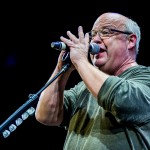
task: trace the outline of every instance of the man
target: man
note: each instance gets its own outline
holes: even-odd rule
[[[61,75],[48,87],[41,93],[35,114],[37,120],[43,124],[51,126],[66,126],[68,131],[64,145],[64,150],[123,150],[134,149],[139,150],[144,149],[150,149],[150,67],[141,66],[137,64],[136,59],[139,50],[140,34],[140,29],[136,22],[120,14],[108,12],[98,17],[94,24],[91,32],[84,34],[83,29],[80,25],[78,31],[78,38],[68,30],[66,35],[70,38],[60,37],[61,41],[65,43],[69,48],[71,66],[65,73]],[[82,81],[69,90],[64,90],[68,79],[74,69],[76,69],[80,76]],[[91,55],[92,65],[88,58],[89,43],[97,43],[100,47],[100,52],[97,54]],[[56,67],[50,79],[52,79],[61,69],[65,62],[61,60],[65,52],[61,51]]]

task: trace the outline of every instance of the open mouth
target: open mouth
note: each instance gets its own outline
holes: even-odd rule
[[[107,51],[108,50],[104,49],[101,48],[99,53],[94,55],[95,58],[97,59],[101,57],[103,55],[99,55]]]
[[[99,54],[107,51],[106,49],[101,48],[98,54],[97,55],[99,55]]]

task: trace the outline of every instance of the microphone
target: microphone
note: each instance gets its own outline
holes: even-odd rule
[[[51,47],[57,50],[61,51],[62,50],[66,50],[67,47],[65,43],[57,41],[58,42],[53,42],[51,43]],[[91,43],[89,46],[89,53],[93,55],[96,54],[98,54],[100,51],[100,46],[99,45],[95,43]]]

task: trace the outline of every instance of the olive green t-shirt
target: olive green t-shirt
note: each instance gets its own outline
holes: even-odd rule
[[[88,90],[85,85],[82,81],[73,88],[64,92],[64,119],[62,125],[67,126],[67,134],[66,139],[64,145],[64,150],[130,150],[132,146],[137,150],[145,149],[144,148],[143,140],[142,143],[137,135],[137,131],[133,127],[139,125],[149,122],[150,118],[150,67],[139,66],[138,66],[127,69],[125,72],[118,76],[110,76],[105,82],[100,90],[97,98],[94,97]],[[149,129],[149,133],[147,137],[146,137],[150,144],[150,127]]]

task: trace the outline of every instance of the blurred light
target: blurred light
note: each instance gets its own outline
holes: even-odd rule
[[[3,137],[6,138],[10,135],[10,131],[6,130],[3,132]]]
[[[9,131],[12,132],[17,128],[16,125],[12,124],[9,126]]]
[[[5,63],[6,67],[12,67],[16,66],[16,59],[15,55],[9,55],[8,57],[7,55],[6,62]]]
[[[23,113],[21,117],[22,117],[23,120],[27,119],[29,116],[30,115],[26,112],[24,113]]]
[[[20,118],[19,118],[15,121],[17,126],[18,126],[24,121]]]
[[[28,115],[33,115],[35,111],[36,110],[32,107],[30,108],[26,111],[30,114]]]

